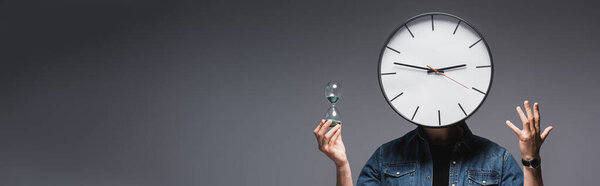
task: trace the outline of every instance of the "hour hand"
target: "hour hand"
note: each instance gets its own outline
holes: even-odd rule
[[[464,67],[467,65],[465,64],[459,64],[461,65],[456,65],[448,67],[440,68],[436,69],[441,72],[452,69]],[[436,72],[430,69],[428,69],[428,73],[434,73]]]
[[[402,63],[394,62],[395,65],[399,65],[407,67],[415,68],[418,69],[425,70],[429,71],[430,69],[423,67],[416,66]]]

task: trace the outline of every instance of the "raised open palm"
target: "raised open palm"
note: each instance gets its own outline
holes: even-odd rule
[[[543,132],[540,132],[540,119],[539,104],[537,103],[534,104],[534,109],[532,109],[528,101],[524,101],[524,105],[526,110],[526,115],[520,107],[516,108],[522,122],[523,129],[521,130],[511,122],[507,119],[506,123],[511,130],[518,136],[520,149],[523,159],[528,160],[534,158],[539,158],[539,154],[540,148],[550,132],[553,128],[552,126],[546,127]]]

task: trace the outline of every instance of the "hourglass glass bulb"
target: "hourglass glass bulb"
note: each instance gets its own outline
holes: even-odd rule
[[[331,120],[332,123],[331,123],[330,127],[332,127],[336,125],[337,124],[341,124],[341,120],[340,118],[339,111],[335,108],[337,107],[331,106],[327,111],[325,115],[325,119],[327,120]]]
[[[325,88],[325,93],[326,97],[330,103],[335,104],[339,99],[341,95],[341,88],[339,83],[335,82],[328,82]]]

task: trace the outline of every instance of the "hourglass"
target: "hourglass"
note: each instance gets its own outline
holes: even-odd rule
[[[329,126],[331,127],[335,126],[337,124],[341,124],[341,121],[339,113],[335,107],[335,105],[339,100],[341,93],[340,84],[336,82],[328,82],[325,88],[325,95],[327,99],[330,103],[330,107],[327,111],[325,115],[325,120],[331,120],[332,122],[333,123]]]

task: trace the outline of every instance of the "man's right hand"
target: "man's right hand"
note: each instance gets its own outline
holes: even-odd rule
[[[347,159],[345,147],[342,140],[341,133],[341,124],[336,125],[328,131],[327,130],[331,124],[332,120],[322,120],[318,126],[314,129],[314,133],[318,143],[319,150],[323,152],[326,156],[333,160],[337,167],[340,167],[348,165],[348,159]]]

